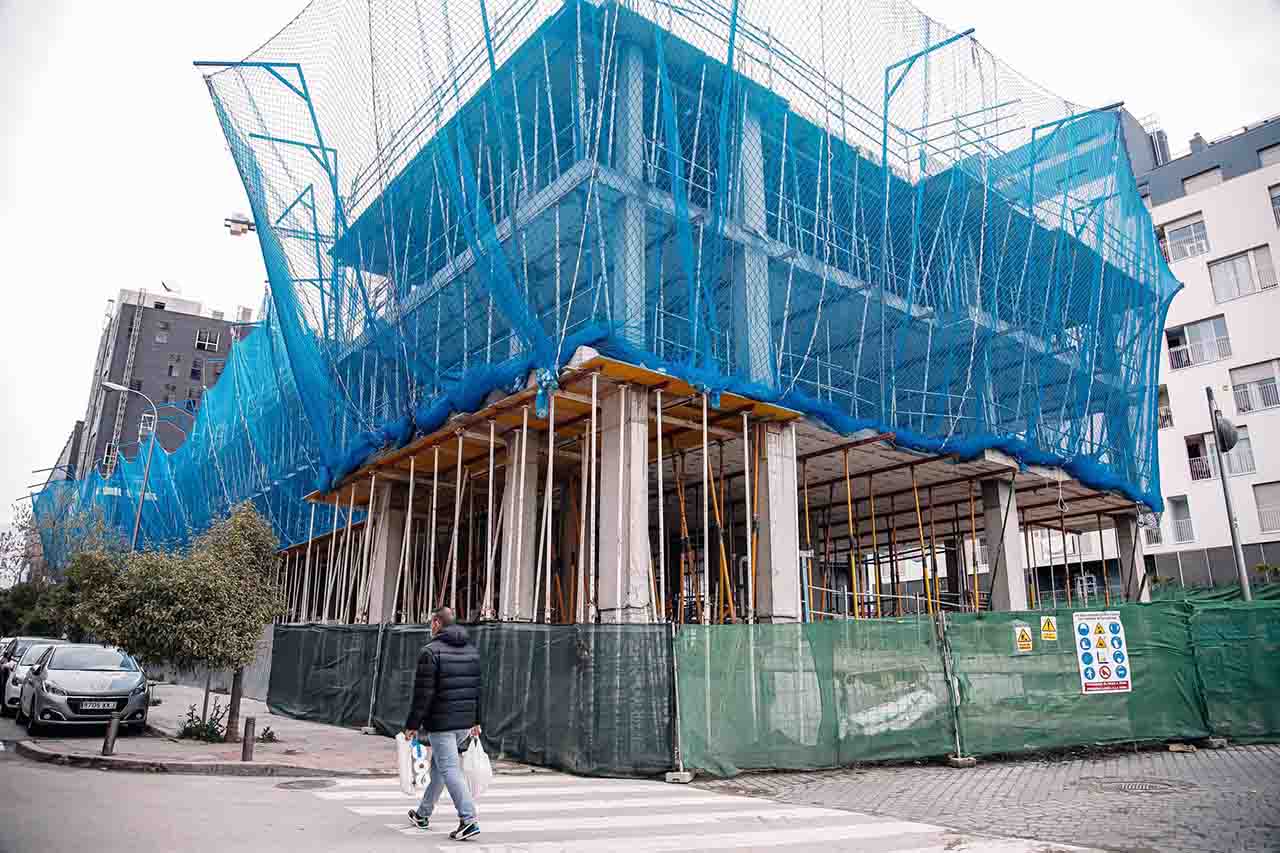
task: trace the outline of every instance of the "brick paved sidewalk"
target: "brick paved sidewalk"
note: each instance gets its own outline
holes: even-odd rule
[[[1280,746],[1264,745],[1180,753],[1153,751],[1108,754],[1094,758],[989,762],[964,771],[936,765],[855,768],[835,771],[745,774],[732,779],[696,782],[711,790],[743,793],[791,803],[816,805],[931,822],[962,830],[1142,853],[1280,851]]]

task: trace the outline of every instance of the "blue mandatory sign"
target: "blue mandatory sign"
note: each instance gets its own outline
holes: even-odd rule
[[[1111,645],[1113,649],[1119,650],[1122,646],[1122,641],[1119,636],[1115,636],[1111,638]]]
[[[1117,622],[1109,623],[1109,630],[1111,634],[1118,634],[1120,631],[1120,624]]]
[[[1125,659],[1125,654],[1121,651],[1114,651],[1113,658],[1114,662],[1118,664],[1122,663]]]
[[[1084,652],[1081,656],[1082,664],[1088,665],[1093,663],[1093,655],[1089,652]]]
[[[1080,648],[1087,651],[1087,650],[1091,649],[1092,645],[1089,638],[1086,636],[1080,640]]]
[[[1095,679],[1095,670],[1091,667],[1086,667],[1084,670],[1084,675],[1086,679],[1091,680]]]
[[[1089,632],[1089,628],[1086,624],[1082,624],[1078,626],[1078,633],[1083,636],[1087,636]]]
[[[1117,678],[1123,679],[1127,677],[1127,668],[1124,666],[1117,666],[1115,672]]]

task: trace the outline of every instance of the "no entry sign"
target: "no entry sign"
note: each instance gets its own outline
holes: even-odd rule
[[[1080,673],[1082,693],[1086,694],[1130,692],[1132,683],[1131,663],[1123,625],[1118,611],[1073,612],[1074,637],[1076,644],[1076,655]]]

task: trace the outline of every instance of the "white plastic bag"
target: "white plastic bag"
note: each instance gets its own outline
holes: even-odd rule
[[[471,745],[463,754],[461,763],[463,772],[471,792],[473,799],[478,799],[489,786],[493,777],[493,772],[491,762],[478,737],[472,739]]]
[[[403,733],[396,733],[397,766],[399,785],[402,792],[407,795],[417,794],[426,783],[429,772],[430,755],[428,749],[416,739],[412,741],[406,740]]]

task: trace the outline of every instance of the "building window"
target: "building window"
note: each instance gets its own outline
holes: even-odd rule
[[[114,442],[109,441],[105,444],[103,459],[102,461],[105,468],[105,474],[109,477],[117,461],[118,451]]]
[[[1174,426],[1174,420],[1171,408],[1168,392],[1166,387],[1160,386],[1158,396],[1158,429],[1166,429]]]
[[[1193,541],[1195,537],[1193,525],[1188,502],[1185,496],[1169,498],[1169,508],[1172,519],[1172,529],[1174,541],[1178,543],[1184,543]]]
[[[170,377],[177,377],[177,364],[173,362],[168,363],[167,375]]]
[[[1277,281],[1269,247],[1265,245],[1242,253],[1209,263],[1208,267],[1216,303],[1224,302],[1259,291],[1276,287]]]
[[[1270,196],[1273,215],[1278,227],[1280,227],[1280,184],[1270,187]]]
[[[1156,546],[1163,544],[1163,539],[1160,516],[1153,513],[1141,513],[1138,520],[1143,530],[1145,542],[1148,545]]]
[[[195,348],[202,351],[217,352],[219,347],[220,339],[220,334],[209,329],[201,329],[197,331],[195,343]]]
[[[1280,376],[1280,361],[1274,360],[1231,370],[1230,376],[1237,412],[1242,414],[1257,410],[1280,407],[1280,390],[1277,386],[1277,380]]]
[[[193,381],[202,381],[203,375],[203,359],[199,357],[193,357],[190,370],[190,379]]]
[[[154,432],[156,421],[156,416],[152,413],[148,412],[142,414],[140,420],[138,436],[138,441],[142,442]]]
[[[130,387],[133,391],[140,392],[142,391],[142,380],[132,380],[130,383]]]
[[[1193,481],[1204,480],[1216,478],[1219,474],[1215,440],[1212,434],[1207,433],[1187,438],[1186,443],[1191,477]],[[1255,462],[1247,426],[1240,425],[1238,429],[1238,442],[1230,451],[1223,453],[1223,463],[1229,476],[1235,476],[1254,473],[1255,469]]]
[[[1221,171],[1217,166],[1208,170],[1187,178],[1182,181],[1185,194],[1189,195],[1222,183]]]
[[[153,303],[153,308],[160,310],[165,310],[166,306],[166,303],[161,301],[157,301]]]
[[[1171,369],[1177,370],[1230,357],[1232,353],[1225,317],[1219,316],[1166,331]]]
[[[225,315],[223,311],[218,310],[214,310],[212,313],[212,319],[219,320],[223,320]]]
[[[1259,151],[1260,166],[1264,168],[1268,166],[1280,163],[1280,144],[1276,144],[1260,150]]]
[[[157,320],[156,325],[157,329],[164,331],[168,331],[170,328],[170,323],[165,320]]]
[[[1206,228],[1202,217],[1198,214],[1193,217],[1165,226],[1165,239],[1169,261],[1173,262],[1207,253],[1210,249]]]
[[[166,332],[157,332],[155,336],[155,344],[167,344],[169,340],[169,334]]]
[[[1255,484],[1253,488],[1260,529],[1265,532],[1280,531],[1280,482],[1270,482],[1272,483]]]

